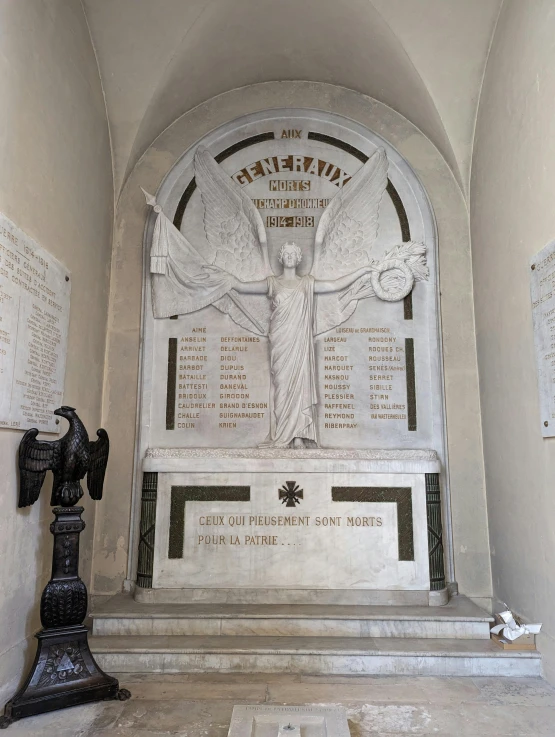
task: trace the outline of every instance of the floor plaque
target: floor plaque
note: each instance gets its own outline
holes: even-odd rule
[[[345,708],[339,707],[279,706],[242,706],[234,706],[231,724],[228,737],[350,737]]]

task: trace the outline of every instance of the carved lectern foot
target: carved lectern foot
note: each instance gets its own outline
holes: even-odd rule
[[[0,720],[0,728],[4,729],[17,720],[55,710],[105,700],[128,700],[132,694],[126,689],[120,689],[118,680],[102,671],[91,654],[88,642],[88,628],[81,624],[87,613],[87,592],[85,584],[78,576],[79,536],[85,525],[81,518],[83,507],[61,508],[53,509],[55,519],[50,528],[54,536],[52,577],[42,594],[40,611],[43,628],[36,636],[38,643],[35,660],[23,685],[5,707],[4,715]]]
[[[96,663],[90,651],[87,639],[88,629],[82,625],[65,627],[47,628],[37,633],[38,645],[35,661],[24,685],[12,699],[6,704],[4,717],[0,721],[0,728],[5,729],[14,721],[27,717],[63,708],[104,700],[126,700],[131,696],[128,690],[119,688],[118,680],[104,673]]]

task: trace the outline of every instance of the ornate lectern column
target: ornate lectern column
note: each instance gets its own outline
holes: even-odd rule
[[[52,510],[57,519],[49,526],[54,538],[51,578],[44,590],[41,598],[40,613],[43,629],[37,634],[38,646],[34,663],[24,685],[6,705],[4,717],[0,717],[0,728],[5,728],[18,719],[50,711],[100,700],[120,699],[124,700],[130,697],[129,691],[119,688],[118,680],[104,673],[95,662],[88,645],[88,628],[82,624],[87,612],[87,588],[78,575],[79,547],[79,535],[86,526],[81,517],[84,507],[57,507]]]

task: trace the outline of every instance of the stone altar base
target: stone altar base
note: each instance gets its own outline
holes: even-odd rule
[[[240,603],[407,605],[445,604],[447,600],[444,573],[438,457],[434,451],[254,450],[212,450],[150,449],[144,461],[143,500],[136,597],[139,601],[159,603],[182,603],[194,601]]]
[[[144,461],[138,571],[135,595],[117,595],[93,613],[92,650],[103,667],[119,672],[144,673],[250,672],[255,673],[537,676],[542,672],[539,653],[505,653],[490,642],[488,629],[494,619],[462,595],[448,601],[444,575],[438,459],[434,451],[226,450],[150,449]]]
[[[346,713],[344,707],[260,706],[242,706],[234,706],[228,737],[350,737]]]

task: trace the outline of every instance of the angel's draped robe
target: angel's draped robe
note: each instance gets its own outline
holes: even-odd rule
[[[270,431],[268,437],[259,447],[287,447],[293,439],[297,437],[311,440],[317,443],[316,410],[317,398],[313,332],[314,328],[314,276],[308,275],[301,278],[294,288],[285,287],[275,276],[268,277],[268,293],[272,308],[269,331],[271,382],[270,387]]]

